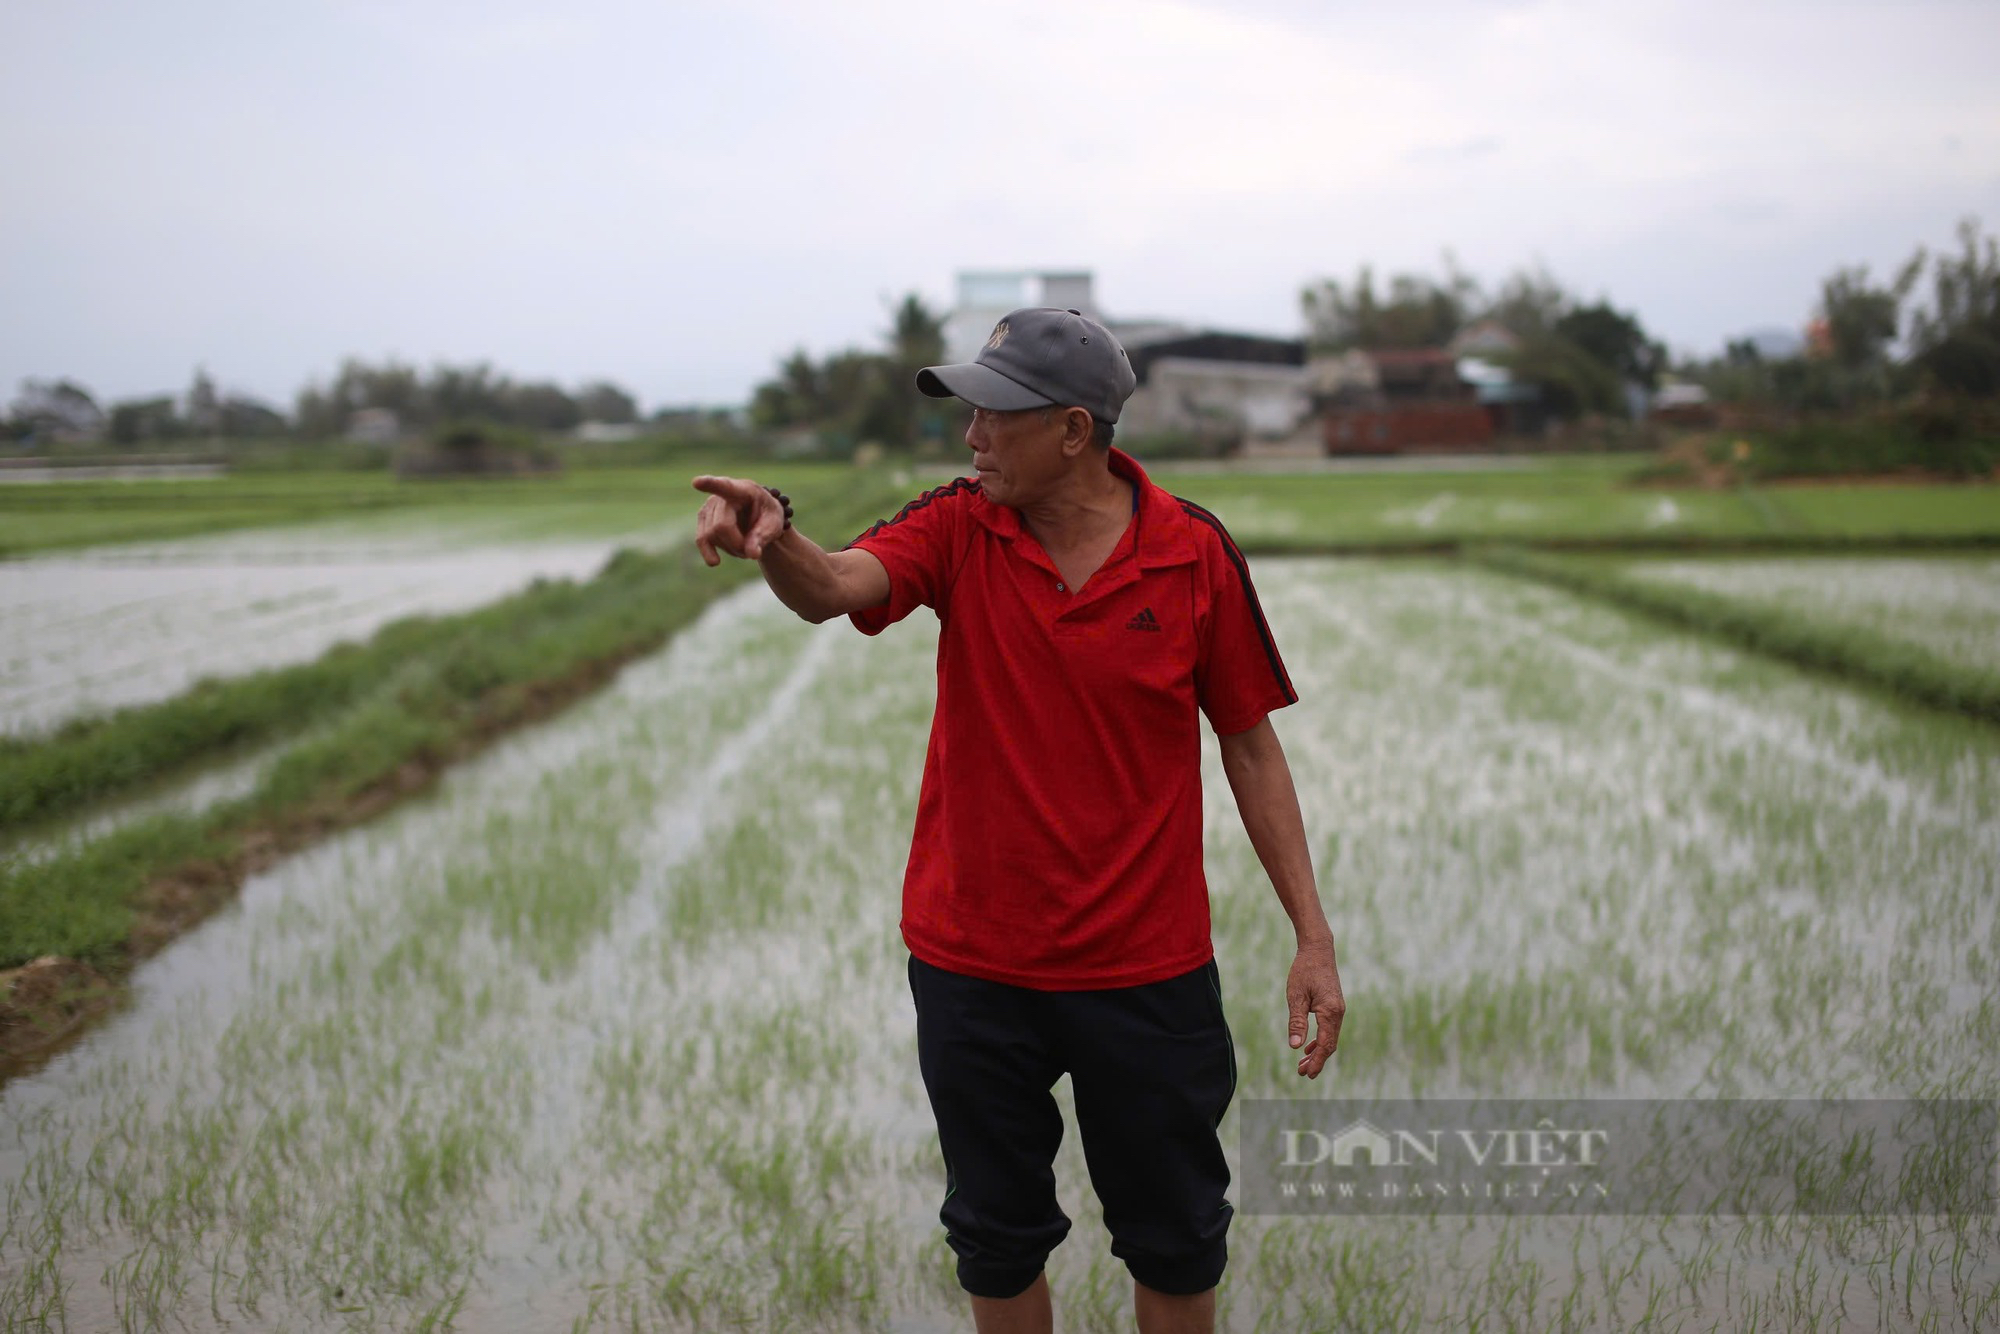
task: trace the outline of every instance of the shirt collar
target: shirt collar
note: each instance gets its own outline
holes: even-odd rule
[[[1135,484],[1140,518],[1137,533],[1139,562],[1142,568],[1157,568],[1193,562],[1198,557],[1189,520],[1179,500],[1152,482],[1137,461],[1114,445],[1109,451],[1109,466],[1112,474]],[[1011,540],[1023,531],[1018,510],[989,501],[981,491],[975,491],[973,509],[978,518],[998,535]]]

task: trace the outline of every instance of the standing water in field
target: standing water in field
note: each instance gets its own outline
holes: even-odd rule
[[[1835,630],[1895,641],[1961,667],[1990,672],[2000,661],[2000,558],[1963,556],[1871,557],[1804,556],[1785,559],[1712,558],[1697,560],[1637,560],[1625,566],[1631,573],[1647,580],[1693,588],[1773,611],[1805,611]]]
[[[518,541],[501,546],[502,534],[463,521],[418,529],[407,514],[355,521],[0,561],[0,733],[39,733],[77,715],[166,698],[209,676],[228,676],[312,659],[339,641],[364,639],[383,625],[402,617],[462,610],[495,600],[539,578],[588,578],[614,549],[607,541]]]
[[[133,1007],[37,1075],[0,1090],[0,1323],[325,1329],[745,1327],[964,1328],[963,1306],[935,1218],[944,1181],[920,1081],[895,917],[930,708],[934,624],[920,616],[876,640],[798,622],[752,585],[558,723],[520,735],[448,777],[436,795],[257,876],[239,901],[139,971]],[[1208,858],[1221,974],[1240,1065],[1239,1097],[1968,1096],[1998,1093],[2000,744],[1990,735],[1668,633],[1534,584],[1437,565],[1314,561],[1258,564],[1265,608],[1303,700],[1275,717],[1297,776],[1350,1000],[1340,1057],[1317,1086],[1291,1076],[1281,995],[1290,930],[1238,826],[1212,744],[1206,759]],[[1631,1322],[1647,1310],[1691,1330],[1816,1321],[1974,1329],[1999,1309],[1993,1220],[1967,1225],[1660,1219],[1281,1218],[1239,1215],[1220,1303],[1225,1328],[1421,1328],[1493,1315],[1527,1328]],[[1059,1196],[1078,1225],[1050,1266],[1065,1328],[1122,1328],[1130,1302],[1071,1135],[1057,1157]]]

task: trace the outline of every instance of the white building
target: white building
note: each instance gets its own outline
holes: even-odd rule
[[[1074,309],[1102,323],[1103,317],[1095,302],[1093,273],[1087,270],[975,270],[957,274],[957,303],[947,318],[944,331],[947,363],[971,362],[1003,316],[1022,307],[1046,307]]]

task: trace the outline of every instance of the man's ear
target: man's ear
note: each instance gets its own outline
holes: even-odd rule
[[[1061,440],[1061,448],[1066,457],[1075,457],[1090,447],[1093,441],[1093,420],[1088,410],[1078,407],[1063,408],[1063,434]]]

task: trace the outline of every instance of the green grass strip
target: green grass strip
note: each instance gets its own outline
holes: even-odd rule
[[[1745,602],[1712,592],[1641,579],[1601,562],[1509,547],[1477,549],[1466,554],[1487,568],[1533,579],[1625,608],[1805,668],[1883,690],[1901,699],[1990,722],[2000,723],[2000,671],[1949,661],[1920,646],[1854,628],[1834,625],[1807,613]]]
[[[448,648],[456,639],[482,637],[551,601],[546,589],[534,588],[458,617],[410,617],[385,626],[364,644],[339,643],[315,661],[223,679],[204,680],[179,696],[70,722],[47,736],[0,738],[0,831],[66,815],[186,770],[190,766],[253,743],[277,738],[347,708],[404,664]]]
[[[399,663],[358,698],[274,760],[251,792],[198,813],[168,814],[138,822],[41,861],[0,860],[0,969],[52,953],[116,970],[131,956],[137,904],[150,881],[203,861],[224,867],[258,847],[286,850],[372,813],[494,737],[540,717],[610,678],[621,664],[658,647],[723,593],[754,576],[754,565],[732,561],[708,570],[688,545],[662,552],[621,551],[589,582],[545,581],[488,608],[433,626],[435,645]],[[812,529],[841,539],[894,509],[894,501],[872,477],[814,498]]]

